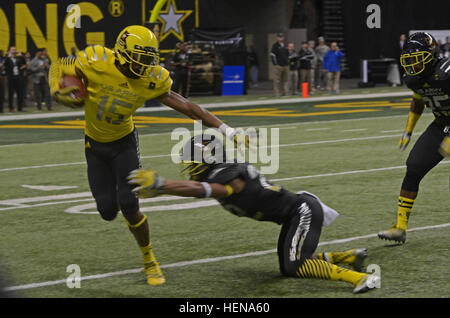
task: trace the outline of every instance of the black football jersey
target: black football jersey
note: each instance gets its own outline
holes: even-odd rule
[[[405,76],[405,82],[408,88],[414,91],[414,98],[422,100],[428,108],[432,110],[437,122],[443,125],[450,125],[450,58],[444,58],[437,61],[433,67],[434,69],[431,75],[425,77],[413,76]]]
[[[230,212],[238,216],[244,216],[263,221],[272,221],[281,224],[288,220],[295,212],[300,200],[299,196],[277,185],[270,183],[253,165],[246,163],[225,163],[216,165],[202,176],[202,182],[226,184],[234,179],[239,178],[245,181],[246,185],[242,191],[238,193],[234,193],[229,197],[218,200],[223,207]]]

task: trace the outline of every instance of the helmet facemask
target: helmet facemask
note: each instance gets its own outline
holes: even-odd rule
[[[200,180],[203,173],[216,164],[224,162],[225,150],[222,143],[212,135],[197,135],[192,138],[183,148],[180,156],[181,162],[185,167],[180,174],[189,175],[191,180]]]
[[[131,73],[139,77],[148,77],[149,75],[148,69],[153,66],[157,65],[159,61],[159,54],[154,48],[148,47],[144,48],[138,47],[131,50],[119,50],[118,52],[123,58],[128,65],[129,69]]]
[[[400,56],[400,62],[405,71],[407,75],[415,76],[421,73],[425,70],[427,63],[431,62],[433,58],[431,53],[426,51],[418,51],[420,52],[405,53]]]

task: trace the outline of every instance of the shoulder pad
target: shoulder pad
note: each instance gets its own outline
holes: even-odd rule
[[[440,60],[436,66],[434,74],[434,80],[449,80],[450,78],[450,58],[444,58]]]
[[[109,57],[111,57],[112,51],[109,49],[99,45],[90,45],[77,53],[77,63],[82,67],[97,65],[102,64],[102,62],[107,62]]]
[[[211,169],[205,181],[212,183],[216,183],[225,184],[242,175],[245,171],[245,165],[236,163],[226,163],[217,165]]]
[[[170,87],[172,83],[172,79],[170,78],[170,74],[168,70],[163,67],[159,65],[150,68],[150,78],[156,83],[156,87],[157,89],[162,88],[169,86]]]

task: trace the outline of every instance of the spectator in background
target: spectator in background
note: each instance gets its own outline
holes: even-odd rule
[[[0,113],[3,113],[4,99],[5,88],[4,81],[4,60],[5,62],[4,51],[2,50],[0,50]]]
[[[34,87],[34,92],[36,105],[38,110],[42,110],[42,106],[44,99],[48,110],[53,110],[51,102],[50,90],[48,82],[48,72],[50,65],[44,54],[44,49],[38,49],[35,56],[31,62],[30,61],[29,69],[32,75],[32,79]]]
[[[31,76],[31,71],[30,73],[29,67],[31,60],[31,56],[30,52],[26,52],[24,55],[25,61],[27,65],[27,68],[24,73],[25,77],[24,89],[24,93],[25,105],[27,99],[32,99],[34,95],[33,84]]]
[[[252,87],[257,87],[258,85],[259,66],[258,57],[254,49],[254,45],[250,45],[248,48],[247,57],[247,61],[249,69],[250,76]]]
[[[341,59],[345,56],[340,50],[336,42],[332,42],[330,46],[330,50],[325,54],[323,62],[323,69],[327,71],[327,89],[330,95],[333,91],[337,94],[341,93],[340,92],[340,85],[341,63]]]
[[[405,42],[406,38],[406,36],[405,34],[401,34],[399,38],[398,46],[397,50],[397,54],[396,58],[398,62],[401,54],[402,54],[403,46]],[[398,63],[397,62],[400,74],[400,83],[403,84],[403,82],[404,68]]]
[[[443,54],[441,50],[442,44],[442,42],[439,38],[437,41],[437,45],[439,49],[439,57],[442,58],[443,58]]]
[[[298,55],[299,55],[299,61],[300,79],[300,83],[302,84],[306,82],[307,84],[308,82],[308,91],[311,91],[311,78],[312,62],[314,58],[314,56],[311,51],[308,47],[308,43],[306,41],[302,41],[301,48]]]
[[[298,87],[298,55],[295,51],[295,48],[294,43],[288,43],[288,51],[289,67],[288,88],[291,95],[297,95],[298,93],[297,89]]]
[[[188,89],[187,91],[188,79],[188,47],[187,43],[182,43],[178,45],[179,49],[175,54],[172,61],[174,68],[174,74],[172,90],[180,94],[184,97],[187,97]]]
[[[450,55],[450,37],[447,36],[445,39],[446,39],[446,42],[440,46],[440,50],[443,57],[449,57]]]
[[[272,62],[274,66],[274,91],[276,96],[280,98],[281,94],[288,95],[288,81],[289,65],[289,61],[288,57],[289,53],[287,48],[284,42],[284,35],[281,33],[277,33],[277,41],[272,47],[270,54]]]
[[[330,50],[329,46],[326,45],[324,37],[319,37],[318,40],[319,44],[316,48],[315,50],[316,56],[316,69],[315,76],[316,88],[319,89],[323,89],[326,85],[326,71],[323,70],[323,65],[322,67],[324,57],[326,53]]]
[[[14,91],[17,96],[18,111],[23,111],[24,101],[24,91],[23,87],[25,78],[24,73],[27,66],[24,57],[18,53],[15,46],[11,46],[8,52],[8,56],[5,60],[4,65],[7,77],[8,89],[8,94],[9,108],[10,112],[14,112],[14,107],[13,103],[14,99]]]
[[[310,40],[309,42],[308,40],[308,48],[313,56],[313,58],[311,62],[312,67],[310,71],[311,73],[311,80],[310,91],[313,95],[316,90],[316,76],[315,76],[317,65],[317,59],[315,51],[315,42],[314,40]]]

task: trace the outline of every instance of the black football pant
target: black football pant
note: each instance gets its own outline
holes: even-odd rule
[[[418,139],[411,151],[406,162],[407,167],[407,171],[402,184],[402,189],[411,192],[418,192],[420,183],[424,176],[444,158],[439,152],[439,148],[442,141],[446,134],[446,132],[444,132],[445,126],[437,123],[433,121]]]
[[[12,110],[14,109],[13,103],[14,99],[14,91],[17,95],[18,110],[21,111],[23,110],[24,100],[24,88],[25,82],[24,78],[23,78],[19,76],[15,77],[16,76],[12,76],[8,77],[8,93],[9,109]]]
[[[300,202],[292,218],[287,222],[283,224],[279,237],[278,244],[278,253],[280,269],[283,276],[298,277],[297,272],[300,266],[302,266],[306,259],[311,258],[315,251],[318,245],[323,221],[323,210],[318,200],[309,194],[299,194]]]
[[[104,220],[113,220],[120,209],[125,216],[135,214],[139,209],[139,203],[136,194],[132,192],[133,186],[128,183],[127,176],[133,170],[140,168],[139,148],[137,132],[135,129],[132,133],[116,141],[105,143],[97,142],[85,135],[85,152],[88,168],[88,178],[91,191],[95,199],[99,213]]]

